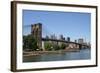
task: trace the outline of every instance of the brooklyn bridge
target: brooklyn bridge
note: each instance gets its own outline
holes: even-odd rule
[[[67,40],[65,40],[65,39],[62,35],[60,39],[54,38],[52,35],[52,38],[48,37],[48,35],[47,35],[44,37],[42,37],[43,33],[42,35],[43,29],[43,24],[39,23],[35,24],[32,24],[31,27],[31,35],[33,35],[33,36],[37,41],[37,46],[38,44],[39,48],[43,48],[41,49],[45,50],[44,44],[47,42],[52,42],[50,43],[59,45],[63,43],[66,45],[68,45],[69,49],[70,48],[76,49],[75,48],[79,49],[86,48],[90,48],[90,45],[83,42],[83,39],[80,39],[78,43],[75,39],[75,41],[71,41],[69,36]]]

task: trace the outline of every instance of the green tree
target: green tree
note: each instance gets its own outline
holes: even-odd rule
[[[53,47],[54,50],[60,50],[60,46],[56,44],[54,44]]]
[[[52,44],[48,42],[47,41],[44,45],[44,46],[47,51],[51,51],[53,48]]]
[[[63,45],[62,43],[60,48],[63,50],[66,48],[66,44],[63,43]]]
[[[36,39],[31,35],[26,35],[28,36],[23,36],[23,49],[37,50],[36,49],[38,48]]]
[[[28,39],[27,41],[27,36],[23,36],[23,49],[27,49],[28,47],[28,43],[27,45]]]

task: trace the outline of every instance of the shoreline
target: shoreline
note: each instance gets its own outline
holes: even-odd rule
[[[25,52],[24,50],[23,55],[25,57],[32,56],[36,56],[44,54],[59,54],[67,52],[79,52],[81,50],[75,49],[76,50],[70,49],[72,50],[64,50],[52,51],[35,51]]]

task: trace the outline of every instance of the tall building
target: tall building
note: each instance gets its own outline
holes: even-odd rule
[[[70,42],[70,37],[67,37],[67,41]]]
[[[77,40],[74,40],[75,43],[77,43]]]
[[[51,39],[57,39],[57,38],[54,33],[52,36],[51,34]]]
[[[78,38],[78,43],[83,44],[84,42],[84,41],[81,37],[79,40]]]
[[[45,38],[48,39],[49,39],[49,36],[47,34]]]
[[[37,41],[37,44],[40,49],[42,48],[42,24],[40,23],[35,23],[37,24],[32,24],[31,27],[31,33]]]
[[[54,34],[52,34],[50,38],[51,39],[57,39],[56,35]],[[57,42],[55,41],[50,41],[52,45],[57,44]]]
[[[65,36],[64,38],[63,35],[60,35],[60,40],[65,40]]]

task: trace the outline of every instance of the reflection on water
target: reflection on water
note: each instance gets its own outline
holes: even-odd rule
[[[34,62],[47,61],[55,61],[68,60],[77,60],[90,59],[91,57],[91,50],[89,49],[83,49],[77,52],[68,52],[57,54],[44,54],[33,56],[24,57],[26,56],[23,57],[23,62]]]

